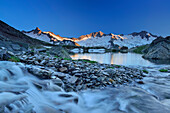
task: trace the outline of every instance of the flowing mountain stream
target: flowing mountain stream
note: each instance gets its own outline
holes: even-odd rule
[[[79,91],[81,92],[66,92],[60,87],[56,83],[57,79],[39,79],[33,75],[27,72],[24,64],[5,61],[0,61],[0,112],[11,113],[30,113],[34,112],[39,113],[113,113],[159,113],[161,112],[166,113],[170,113],[170,73],[166,72],[161,72],[157,71],[163,66],[142,67],[140,66],[136,67],[141,69],[145,68],[150,72],[147,76],[142,79],[143,82],[139,84],[135,82],[131,84],[125,86],[109,87],[102,89]],[[169,68],[167,64],[165,67]]]

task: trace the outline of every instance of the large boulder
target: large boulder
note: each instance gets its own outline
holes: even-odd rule
[[[145,51],[146,53],[143,57],[147,59],[159,59],[164,60],[169,59],[170,61],[170,36],[169,36],[165,38],[160,37],[154,40]]]

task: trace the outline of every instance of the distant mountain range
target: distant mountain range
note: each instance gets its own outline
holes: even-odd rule
[[[157,36],[152,34],[148,32],[144,31],[138,32],[140,33],[135,32],[127,35],[119,34],[121,35],[116,35],[111,33],[109,34],[105,34],[100,31],[98,32],[92,33],[88,35],[86,35],[80,36],[84,38],[80,38],[80,37],[77,39],[81,39],[76,41],[79,45],[88,47],[101,46],[108,48],[112,48],[116,46],[117,48],[117,46],[121,47],[125,46],[129,48],[130,48],[142,45],[149,44],[155,39],[159,36]]]
[[[0,38],[8,40],[7,39],[12,41],[17,42],[28,44],[43,44],[47,45],[46,41],[47,42],[52,44],[61,45],[69,45],[91,47],[95,47],[97,46],[109,48],[126,46],[126,47],[130,48],[142,45],[149,44],[155,39],[158,37],[159,36],[157,36],[145,31],[130,33],[132,34],[124,35],[122,34],[116,35],[112,33],[108,34],[106,34],[100,31],[98,32],[94,32],[89,34],[83,35],[77,38],[72,38],[62,37],[51,32],[47,32],[41,31],[38,27],[35,29],[27,32],[25,31],[19,32],[21,31],[17,30],[16,29],[1,21],[0,22]]]
[[[158,37],[159,36],[157,36],[145,31],[130,33],[132,34],[124,35],[122,34],[116,35],[112,33],[108,34],[106,34],[101,31],[95,32],[85,35],[83,35],[77,38],[70,38],[62,37],[59,35],[57,35],[52,32],[46,32],[42,31],[37,27],[36,29],[29,31],[21,31],[25,34],[33,38],[47,42],[53,44],[60,45],[58,44],[65,45],[72,45],[89,47],[93,47],[100,46],[108,48],[111,48],[116,45],[121,46],[119,47],[125,46],[129,48],[130,48],[142,45],[149,44],[155,39]]]

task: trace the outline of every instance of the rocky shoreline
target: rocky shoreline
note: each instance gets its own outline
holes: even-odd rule
[[[6,53],[14,56],[19,59],[15,62],[21,62],[25,64],[25,69],[26,67],[27,71],[36,76],[42,79],[54,79],[56,80],[56,84],[63,88],[66,91],[77,91],[89,89],[100,89],[109,86],[114,87],[118,85],[127,84],[131,83],[135,80],[137,79],[141,79],[147,74],[141,70],[135,68],[131,68],[124,66],[108,64],[101,64],[96,62],[92,62],[87,60],[73,60],[71,59],[58,57],[53,55],[49,55],[49,54],[43,51],[40,52],[36,51],[30,51],[24,52],[17,54],[17,55],[9,51],[6,52]],[[13,59],[14,62],[17,59]],[[6,54],[3,55],[7,56]],[[138,82],[141,83],[143,82]]]

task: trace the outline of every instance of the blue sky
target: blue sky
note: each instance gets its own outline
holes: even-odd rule
[[[170,0],[0,0],[0,19],[3,21],[19,30],[26,30],[26,31],[34,29],[36,27],[38,27],[44,31],[51,31],[62,36],[76,37],[93,32],[98,31],[103,31],[104,33],[127,34],[134,32],[138,32],[142,30],[148,31],[154,34],[165,36],[170,35]]]

